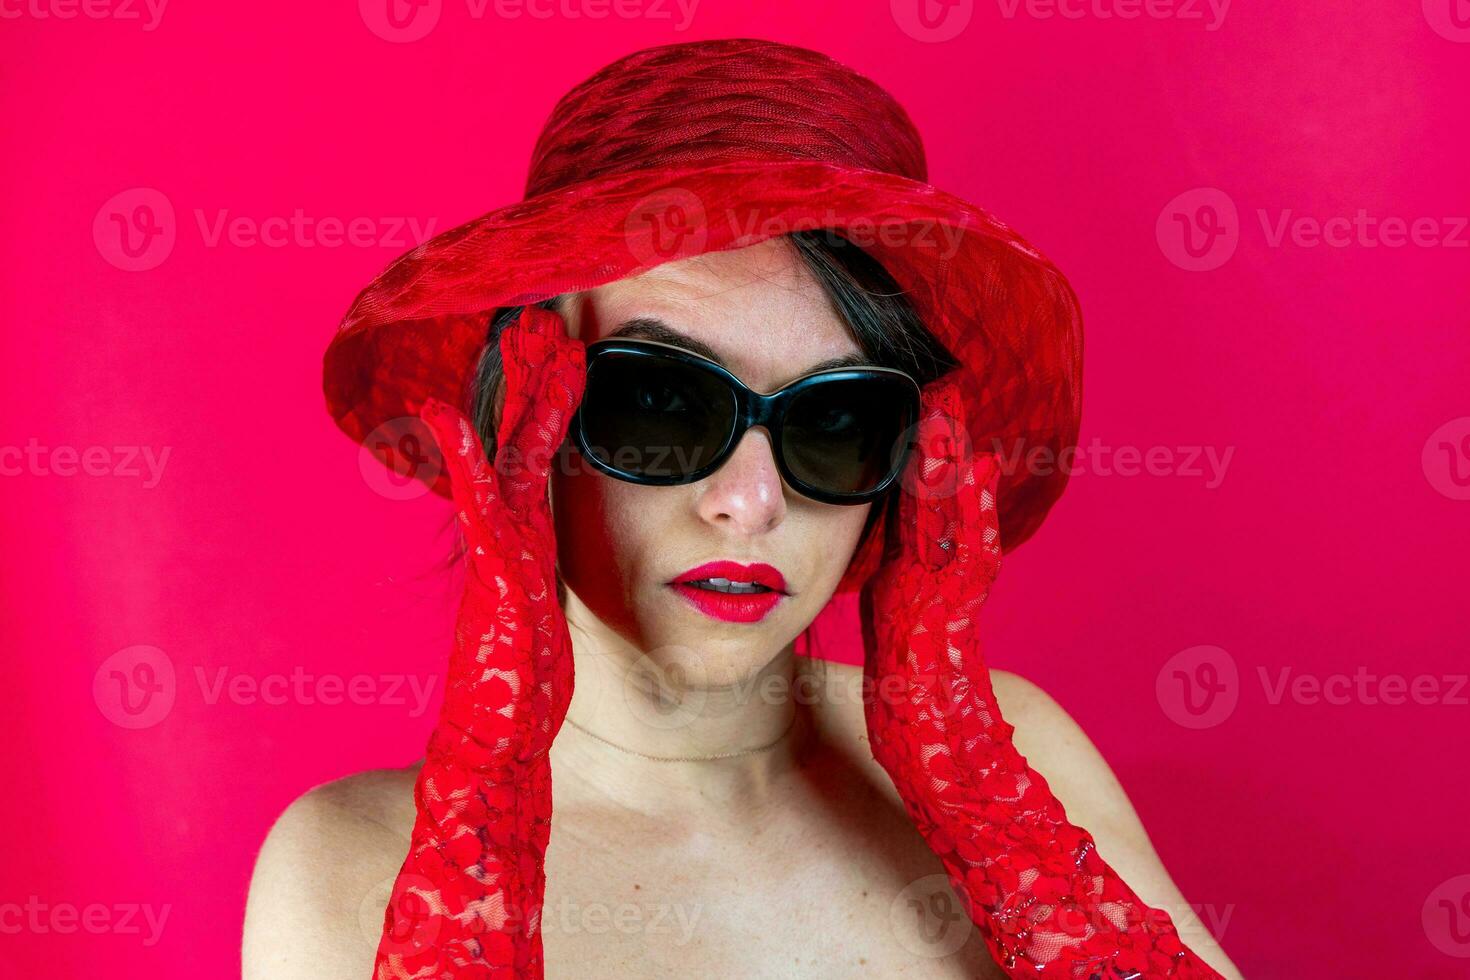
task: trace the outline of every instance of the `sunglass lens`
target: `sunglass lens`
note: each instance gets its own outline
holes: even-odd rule
[[[783,427],[782,441],[786,465],[803,482],[833,494],[865,493],[878,487],[896,466],[897,442],[912,419],[907,406],[909,393],[902,385],[870,377],[827,381],[806,388],[792,398]]]
[[[622,473],[648,481],[676,483],[709,464],[728,441],[735,413],[734,394],[717,376],[672,359],[655,356],[610,352],[591,364],[580,410],[585,441],[599,461]]]

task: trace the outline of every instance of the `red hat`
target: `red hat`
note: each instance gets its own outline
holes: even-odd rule
[[[462,406],[495,308],[528,304],[628,277],[669,261],[752,244],[793,231],[833,228],[865,249],[903,286],[922,322],[958,359],[971,411],[968,428],[975,449],[1003,453],[1049,451],[1052,462],[1077,441],[1081,392],[1081,318],[1075,294],[1061,272],[1019,235],[987,212],[928,184],[922,141],[902,106],[872,81],[816,51],[760,39],[720,39],[649,47],[613,62],[568,92],[555,106],[535,145],[524,198],[436,236],[397,259],[357,296],[324,355],[324,386],[328,410],[354,440],[412,429],[428,396]],[[1066,486],[1066,467],[1007,467],[998,489],[1001,536],[1008,551],[1031,536]],[[884,532],[879,525],[851,564],[837,591],[856,591],[877,565]],[[425,437],[413,473],[449,498],[448,478]],[[374,438],[368,448],[389,466],[404,472],[392,438]]]

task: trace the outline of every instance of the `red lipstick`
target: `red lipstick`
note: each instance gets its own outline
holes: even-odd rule
[[[706,616],[728,622],[756,622],[763,618],[788,595],[784,578],[778,569],[763,563],[747,565],[731,561],[714,561],[685,571],[669,583],[673,590]]]

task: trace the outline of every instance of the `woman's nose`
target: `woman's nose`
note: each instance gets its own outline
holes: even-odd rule
[[[744,534],[758,534],[776,527],[784,516],[786,506],[783,480],[776,465],[769,435],[763,427],[753,427],[744,434],[734,451],[714,473],[699,483],[698,511],[701,518],[719,529]]]

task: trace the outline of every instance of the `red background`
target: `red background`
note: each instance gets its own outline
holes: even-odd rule
[[[393,500],[358,468],[358,448],[330,425],[320,397],[320,354],[357,289],[416,239],[386,219],[432,220],[435,233],[519,197],[532,141],[556,98],[599,66],[638,47],[704,37],[760,36],[818,48],[876,78],[909,109],[926,141],[933,181],[1009,221],[1069,273],[1087,317],[1083,443],[1168,457],[1167,473],[1080,472],[1038,537],[1010,559],[988,607],[992,662],[1036,680],[1076,717],[1118,771],[1174,877],[1248,976],[1462,977],[1470,966],[1464,896],[1468,691],[1449,696],[1467,668],[1463,561],[1470,523],[1470,366],[1465,94],[1470,88],[1470,31],[1455,28],[1455,0],[1348,6],[1321,0],[1233,6],[1218,24],[1207,5],[1125,18],[1126,0],[1012,8],[1008,0],[947,8],[949,41],[917,29],[913,4],[702,0],[686,26],[672,3],[642,3],[643,17],[600,17],[568,0],[544,17],[447,0],[422,40],[390,43],[375,4],[170,4],[151,30],[147,7],[63,18],[64,0],[2,2],[0,235],[0,454],[35,443],[41,463],[0,455],[0,598],[7,720],[0,827],[0,972],[7,976],[224,977],[237,971],[241,914],[254,855],[273,818],[314,783],[418,757],[435,713],[395,703],[383,677],[435,677],[449,646],[453,583],[432,569],[448,548],[440,499]],[[111,656],[142,644],[176,674],[175,700],[144,728],[118,725]],[[370,218],[376,238],[366,247],[309,238],[279,247],[207,238],[217,220],[289,218],[299,209],[312,220]],[[257,682],[296,670],[324,679],[369,675],[382,697],[360,705],[209,695],[217,679]],[[1217,188],[1238,211],[1237,249],[1213,270],[1186,269],[1174,214],[1205,220],[1199,188]],[[1352,218],[1360,212],[1430,228],[1441,244],[1270,237],[1281,217]],[[173,210],[174,247],[154,268],[130,272],[110,216],[162,198]],[[108,908],[113,928],[69,931],[4,910],[29,902]],[[1383,704],[1384,687],[1331,687],[1354,672],[1435,679],[1434,703]],[[1222,702],[1192,728],[1180,676],[1205,679],[1214,666]],[[157,942],[121,926],[128,904],[169,910]],[[1232,454],[1222,480],[1182,472],[1194,446]],[[170,452],[158,481],[131,473],[121,446]],[[1284,669],[1345,696],[1273,695]],[[67,449],[92,456],[101,475],[64,475]],[[827,639],[846,660],[857,651],[849,623]]]

